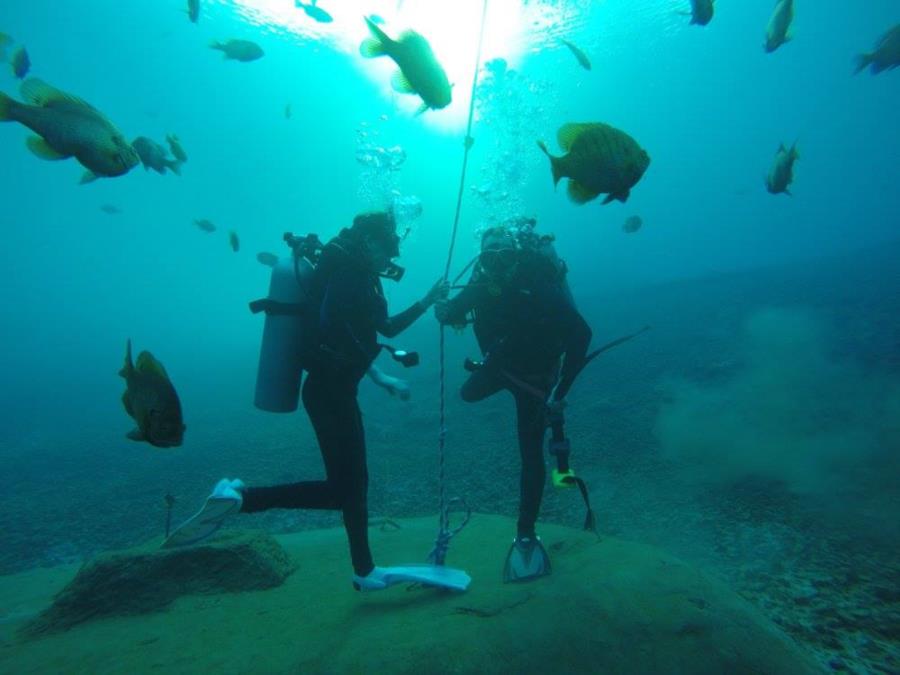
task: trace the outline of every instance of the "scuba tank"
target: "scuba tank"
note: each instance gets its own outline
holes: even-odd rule
[[[295,411],[298,407],[307,341],[310,337],[308,327],[309,301],[315,267],[322,245],[314,233],[300,238],[286,232],[284,239],[293,252],[290,258],[281,258],[272,269],[268,297],[250,303],[250,309],[254,314],[262,312],[266,314],[260,351],[254,400],[255,407],[265,411],[280,413]]]

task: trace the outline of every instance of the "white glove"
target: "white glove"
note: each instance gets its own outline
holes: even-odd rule
[[[402,401],[408,401],[411,397],[410,387],[408,382],[399,378],[389,376],[385,376],[384,381],[382,385],[392,396],[397,395]]]

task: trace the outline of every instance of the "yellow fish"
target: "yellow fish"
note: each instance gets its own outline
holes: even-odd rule
[[[452,99],[450,83],[443,68],[437,60],[427,40],[415,31],[406,31],[397,40],[393,40],[376,24],[367,16],[365,20],[373,36],[364,40],[360,46],[360,54],[366,58],[388,56],[401,68],[392,78],[392,87],[399,93],[414,94],[420,96],[423,102],[419,113],[429,109],[442,109],[449,105]]]
[[[121,133],[105,116],[87,102],[59,90],[36,78],[30,78],[21,85],[21,94],[27,103],[21,103],[0,92],[0,121],[17,121],[38,134],[27,139],[27,146],[38,157],[49,160],[59,160],[74,157],[88,169],[81,182],[89,182],[100,176],[111,177],[123,175],[139,163],[138,154]]]

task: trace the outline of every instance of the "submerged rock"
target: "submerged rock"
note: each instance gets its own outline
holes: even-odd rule
[[[21,634],[26,637],[63,631],[83,622],[105,617],[142,615],[163,610],[180,596],[268,589],[281,585],[294,568],[286,552],[270,535],[260,532],[237,532],[213,538],[209,543],[177,549],[163,549],[147,546],[121,551],[108,552],[83,565],[75,577],[56,596],[51,606],[22,628]]]

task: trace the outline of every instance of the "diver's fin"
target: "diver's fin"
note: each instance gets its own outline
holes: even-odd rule
[[[570,179],[568,182],[567,192],[570,199],[574,202],[580,204],[584,204],[596,198],[600,194],[590,190],[575,180]]]
[[[397,70],[391,77],[391,84],[394,91],[403,94],[415,94],[416,92],[413,86],[401,70]]]
[[[26,138],[26,144],[29,150],[36,156],[41,159],[53,161],[67,159],[71,155],[66,155],[57,151],[51,147],[45,139],[39,136],[33,135]]]
[[[466,590],[471,581],[471,577],[465,571],[440,565],[418,564],[411,564],[394,567],[376,567],[365,577],[354,576],[353,581],[355,589],[365,591],[380,590],[399,583],[418,583],[462,592]]]
[[[504,583],[529,581],[550,574],[552,570],[549,557],[541,543],[539,537],[516,537],[509,551],[504,565],[503,576]]]
[[[240,511],[242,504],[242,498],[240,491],[243,487],[243,482],[236,480],[221,479],[215,487],[212,493],[198,512],[173,531],[167,539],[162,543],[162,548],[171,548],[191,545],[198,543],[215,533],[221,526],[227,517]]]

